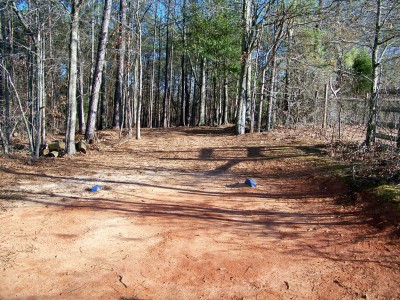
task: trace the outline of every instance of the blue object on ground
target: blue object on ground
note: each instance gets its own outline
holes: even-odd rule
[[[90,192],[96,192],[100,190],[101,188],[101,186],[97,185],[93,186],[90,190]]]
[[[256,183],[254,179],[250,178],[248,178],[247,180],[246,178],[245,184],[252,187],[256,187],[257,184]]]

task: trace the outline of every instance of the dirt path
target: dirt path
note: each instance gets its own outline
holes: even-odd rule
[[[142,141],[121,142],[117,148],[110,132],[100,134],[103,141],[99,150],[72,158],[45,159],[33,164],[26,159],[17,158],[1,159],[0,208],[0,299],[305,299],[400,299],[400,246],[398,241],[388,237],[386,232],[370,225],[371,220],[362,214],[357,206],[342,206],[339,201],[347,198],[345,187],[329,175],[316,152],[292,132],[235,137],[226,129],[176,129],[172,130],[144,130]],[[259,185],[255,188],[246,187],[242,184],[247,177],[253,177]],[[103,187],[98,193],[91,193],[87,190],[96,184]]]

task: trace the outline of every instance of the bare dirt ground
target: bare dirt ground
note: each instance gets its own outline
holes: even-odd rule
[[[56,159],[44,158],[34,162],[18,155],[0,159],[0,299],[318,299],[400,299],[400,243],[380,215],[365,213],[365,196],[359,196],[352,202],[348,188],[331,174],[330,168],[312,145],[318,142],[311,136],[306,140],[293,131],[267,133],[235,137],[229,129],[213,128],[144,130],[142,141],[116,141],[117,132],[99,132],[101,142],[86,154]],[[258,184],[255,189],[242,184],[249,177],[254,178]],[[88,190],[96,184],[103,188],[94,194]]]

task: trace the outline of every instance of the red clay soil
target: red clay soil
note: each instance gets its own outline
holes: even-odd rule
[[[117,140],[118,132],[108,131],[99,133],[99,143],[91,147],[87,154],[60,158],[42,158],[35,162],[21,155],[0,158],[0,299],[400,299],[400,244],[398,238],[391,236],[392,227],[379,226],[383,221],[365,213],[362,203],[367,200],[361,196],[352,204],[351,194],[345,184],[333,177],[329,166],[312,146],[316,139],[306,140],[293,131],[236,136],[227,128],[180,129],[144,130],[140,141]],[[243,185],[246,178],[255,178],[256,189]],[[102,186],[98,192],[92,193],[88,190],[95,185]]]

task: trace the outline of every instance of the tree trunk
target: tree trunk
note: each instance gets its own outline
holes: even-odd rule
[[[88,87],[89,89],[88,94],[92,96],[92,85],[95,67],[95,56],[96,58],[95,51],[95,34],[96,14],[95,16],[96,8],[96,1],[92,1],[92,7],[91,26],[91,36],[90,34],[91,40],[91,65],[89,81]]]
[[[42,117],[43,119],[42,110],[42,105],[43,105],[42,101],[43,97],[42,78],[42,65],[43,67],[42,60],[42,35],[39,29],[36,36],[35,46],[36,60],[36,91],[35,114],[35,125],[36,133],[35,137],[34,158],[38,158],[40,154],[40,150],[42,134],[41,130],[42,128]]]
[[[398,126],[397,141],[397,150],[400,151],[400,118],[398,122]]]
[[[160,20],[160,24],[158,27],[158,54],[157,79],[157,90],[155,102],[156,102],[156,127],[160,127],[162,126],[161,119],[161,87],[161,72],[161,64],[162,48],[161,27],[161,18]]]
[[[138,55],[136,52],[134,59],[133,80],[134,84],[133,85],[133,98],[131,111],[133,115],[133,126],[136,126],[137,122],[137,116],[138,96],[138,89],[139,79],[138,81],[139,76],[139,72],[137,56]]]
[[[201,80],[200,85],[200,107],[199,122],[198,126],[204,126],[205,124],[206,104],[206,75],[205,60],[206,59],[202,58],[200,64],[200,69],[201,77],[200,75]]]
[[[157,20],[158,2],[156,2],[156,5],[154,17],[154,24],[153,38],[152,59],[152,63],[151,74],[150,85],[149,98],[148,127],[151,128],[153,127],[153,119],[154,109],[155,99],[154,95],[155,77],[155,67],[156,47],[157,25]]]
[[[249,71],[247,75],[247,89],[249,97],[249,104],[250,112],[249,110],[250,116],[250,128],[249,132],[252,133],[254,133],[255,121],[255,97],[254,90],[255,92],[254,86],[252,90],[252,67],[251,62],[249,66]]]
[[[227,80],[226,75],[224,79],[223,94],[224,94],[223,101],[223,124],[226,125],[229,123],[228,117],[229,103],[229,93]]]
[[[213,74],[212,77],[212,98],[210,102],[209,117],[208,119],[211,120],[208,124],[209,125],[215,126],[217,124],[218,126],[218,105],[217,101],[218,97],[217,92],[217,82],[215,74]]]
[[[276,71],[276,51],[273,51],[272,55],[273,55],[271,63],[271,68],[270,73],[271,71],[269,85],[268,106],[267,120],[266,129],[268,131],[272,129],[273,125],[273,115],[273,111],[275,107],[275,100],[276,102],[275,95],[275,91]]]
[[[42,88],[41,97],[41,140],[41,145],[45,143],[46,137],[46,117],[47,95],[45,89],[45,41],[45,37],[44,35],[42,40],[41,47],[41,65],[42,63],[41,70],[41,78],[40,76],[41,84],[41,90]]]
[[[127,95],[125,96],[124,113],[124,119],[125,125],[124,125],[128,132],[128,138],[131,139],[133,135],[132,130],[133,115],[132,112],[133,102],[134,102],[133,98],[136,97],[136,86],[135,88],[136,82],[136,62],[134,61],[136,58],[136,54],[133,55],[134,66],[133,78],[132,80],[131,74],[132,74],[131,70],[127,71],[127,81],[130,82],[133,80],[133,84],[126,88],[127,92]],[[129,63],[128,61],[128,66],[131,66],[132,56],[132,55],[129,55],[128,57]],[[129,38],[129,45],[131,41]]]
[[[163,127],[166,128],[168,127],[168,114],[167,109],[168,111],[169,83],[169,75],[170,53],[170,27],[169,23],[170,15],[171,4],[171,0],[168,0],[167,14],[166,19],[167,17],[166,36],[166,41],[165,68],[164,87],[163,108]]]
[[[185,96],[186,91],[185,86],[186,86],[185,61],[185,54],[182,54],[181,57],[181,91],[180,112],[180,118],[179,123],[181,126],[185,126],[186,125],[185,121],[186,109],[186,103],[185,105],[186,98],[186,94]]]
[[[30,125],[27,118],[26,117],[22,102],[19,96],[18,92],[10,75],[4,67],[5,66],[0,65],[1,69],[2,67],[5,72],[7,77],[8,82],[12,88],[15,94],[16,100],[17,98],[18,105],[25,127],[28,138],[29,144],[29,148],[32,154],[34,151],[34,142],[32,134]]]
[[[372,50],[372,78],[371,94],[369,99],[368,108],[368,118],[367,125],[366,138],[365,143],[368,147],[375,143],[376,134],[377,126],[377,108],[379,97],[379,64],[378,58],[380,47],[379,38],[382,27],[381,20],[381,11],[382,7],[381,4],[381,0],[376,0],[376,17],[375,21],[374,42]]]
[[[86,128],[84,108],[84,77],[84,70],[82,60],[82,52],[80,46],[81,42],[80,39],[79,30],[78,33],[78,91],[77,89],[78,95],[77,100],[79,127],[79,133],[84,134]]]
[[[115,90],[114,101],[114,105],[113,128],[118,129],[122,126],[121,122],[121,118],[122,110],[121,108],[123,100],[123,95],[124,75],[125,53],[125,48],[126,42],[125,44],[126,36],[125,38],[126,16],[126,0],[120,0],[120,23],[119,27],[118,50],[118,65],[116,85]]]
[[[106,81],[107,67],[107,63],[104,63],[103,67],[102,78],[100,96],[100,114],[99,129],[101,130],[107,128],[107,85]]]
[[[248,66],[248,59],[246,58],[246,62],[242,63],[241,67],[240,78],[239,95],[237,108],[236,119],[236,134],[241,135],[241,134],[245,134],[246,120],[246,109],[248,98],[247,84],[247,80],[246,80],[249,67]]]
[[[69,78],[67,117],[66,144],[66,154],[72,155],[76,153],[75,140],[75,131],[77,110],[76,95],[77,88],[78,54],[78,42],[79,20],[79,11],[80,1],[76,0],[72,1],[71,14],[71,21],[70,44]]]
[[[290,126],[290,105],[289,101],[290,97],[289,98],[290,92],[290,70],[289,72],[290,59],[288,58],[286,58],[286,63],[285,78],[285,82],[283,100],[283,110],[285,114],[285,120],[284,122],[285,126]]]
[[[262,79],[260,89],[260,96],[258,113],[257,128],[257,132],[261,132],[262,122],[262,118],[263,108],[265,100],[265,84],[266,74],[266,70],[264,67],[262,74]]]
[[[8,74],[8,81],[12,86],[19,103],[19,107],[23,116],[24,121],[29,128],[28,136],[30,141],[30,148],[34,158],[38,158],[39,156],[41,134],[40,129],[42,124],[40,115],[41,111],[40,107],[42,103],[42,69],[41,71],[42,64],[41,60],[42,56],[41,51],[42,51],[41,32],[38,27],[37,30],[36,35],[32,30],[19,10],[14,2],[12,2],[13,10],[25,29],[31,37],[29,59],[31,66],[29,76],[29,89],[30,111],[31,117],[29,126],[25,116],[20,98],[14,84],[11,79],[10,74]],[[33,101],[34,97],[34,70],[33,66],[35,62],[34,57],[36,58],[36,102]],[[38,15],[36,15],[36,21],[38,24]]]
[[[224,103],[223,105],[224,99],[223,101],[224,96],[223,85],[219,84],[218,85],[218,124],[219,126],[222,125],[223,121],[223,117]]]
[[[174,69],[173,66],[174,58],[173,60],[174,54],[174,45],[175,44],[171,43],[170,56],[170,70],[169,68],[170,75],[169,73],[170,82],[167,95],[168,95],[167,102],[167,127],[170,127],[171,121],[171,104],[173,100],[174,92],[172,81],[174,77],[173,74]],[[172,33],[171,39],[173,42],[173,31]]]
[[[246,79],[249,67],[250,49],[251,25],[251,0],[243,0],[242,11],[242,22],[243,26],[242,31],[241,54],[241,67],[238,88],[238,101],[236,117],[236,128],[235,130],[237,135],[245,134],[246,118],[246,107],[248,98],[247,83]]]
[[[4,71],[2,68],[0,71],[0,104],[3,103],[3,98],[4,100],[5,126],[5,135],[1,129],[0,125],[1,140],[4,154],[6,154],[9,152],[8,148],[10,141],[10,136],[9,131],[10,133],[9,112],[9,98],[8,83],[5,74],[5,70],[6,66],[5,61],[3,57],[6,55],[7,51],[6,42],[5,44],[7,34],[5,28],[6,30],[6,23],[4,11],[5,11],[5,4],[0,4],[0,38],[2,46],[0,50],[0,65],[4,67]],[[4,94],[3,91],[3,85],[4,87]]]
[[[138,141],[141,137],[141,122],[142,100],[142,78],[143,74],[142,61],[142,33],[141,22],[139,14],[139,2],[138,5],[136,19],[137,34],[138,40],[138,52],[137,56],[138,72],[138,98],[137,113],[136,134],[136,138]]]
[[[101,33],[99,43],[95,69],[93,77],[92,88],[92,93],[90,98],[89,107],[87,126],[85,136],[86,140],[93,140],[95,132],[97,109],[102,78],[102,74],[105,56],[105,50],[107,42],[108,36],[108,31],[109,23],[111,12],[112,0],[106,0],[105,2],[103,18],[101,29]]]
[[[324,89],[324,108],[323,121],[322,128],[325,129],[327,128],[327,121],[328,105],[328,101],[329,97],[328,92],[328,83],[326,83]]]
[[[185,98],[186,96],[185,103],[185,124],[186,126],[190,126],[190,114],[191,114],[190,110],[190,106],[191,88],[191,78],[189,74],[189,72],[186,73],[185,84]]]

